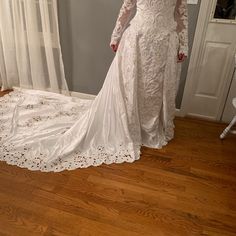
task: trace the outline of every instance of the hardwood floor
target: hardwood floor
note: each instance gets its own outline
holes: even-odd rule
[[[33,172],[0,162],[0,235],[24,236],[47,235],[111,236],[189,236],[194,235],[231,236],[236,235],[236,136],[230,135],[222,142],[218,137],[226,126],[222,124],[190,119],[176,118],[175,139],[162,149],[156,150],[143,147],[141,159],[131,164],[114,164],[57,173],[49,173]]]

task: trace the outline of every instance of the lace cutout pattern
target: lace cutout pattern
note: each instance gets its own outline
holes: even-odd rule
[[[104,151],[105,147],[103,146],[99,146],[95,149],[93,148],[86,152],[80,153],[82,152],[76,151],[74,152],[66,158],[59,158],[55,161],[49,162],[44,161],[47,156],[47,153],[34,154],[34,149],[25,145],[20,148],[13,145],[7,144],[9,145],[2,145],[0,148],[0,161],[4,161],[11,165],[17,165],[18,167],[25,168],[35,171],[35,170],[39,170],[43,172],[59,172],[65,170],[73,170],[79,168],[86,168],[92,166],[98,166],[102,164],[122,163],[126,162],[131,163],[135,161],[140,154],[140,146],[136,147],[138,153],[133,153],[133,147],[127,148],[127,144],[120,144],[120,149],[116,153]]]

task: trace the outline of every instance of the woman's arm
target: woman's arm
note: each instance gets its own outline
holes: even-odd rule
[[[136,0],[124,0],[124,2],[120,10],[116,23],[115,27],[112,33],[111,38],[110,46],[118,44],[126,27],[128,24],[132,15],[134,8],[135,10],[136,4]]]
[[[177,0],[176,6],[175,9],[175,14],[174,16],[177,23],[177,31],[179,38],[180,45],[179,50],[179,54],[183,53],[186,56],[188,56],[188,13],[187,4],[187,0]]]

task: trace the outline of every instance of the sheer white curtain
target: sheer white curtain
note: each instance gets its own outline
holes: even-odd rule
[[[0,85],[2,90],[9,89],[15,86],[58,92],[62,90],[68,90],[65,78],[62,58],[59,38],[57,6],[57,0],[0,0]]]

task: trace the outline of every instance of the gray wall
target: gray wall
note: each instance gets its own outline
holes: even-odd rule
[[[70,90],[92,94],[97,94],[101,88],[114,55],[109,46],[111,32],[112,32],[122,1],[112,0],[59,0],[59,24],[63,56],[65,67],[66,76]],[[191,51],[198,13],[200,4],[196,5],[189,5],[189,23],[190,51]],[[177,107],[180,108],[183,93],[186,76],[189,60],[183,63],[179,92],[177,98]]]
[[[189,59],[191,55],[191,53],[193,42],[195,32],[197,21],[199,11],[201,0],[199,0],[197,5],[188,5],[188,9],[189,27],[189,55],[188,59],[184,62],[183,63],[182,67],[182,71],[180,80],[179,89],[176,100],[176,107],[179,108],[181,107],[181,104],[184,90],[186,79],[189,62]]]
[[[64,60],[66,76],[70,90],[92,94],[97,94],[101,88],[114,55],[109,46],[111,33],[114,26],[120,4],[121,6],[121,1],[102,0],[59,0],[59,23],[63,57]]]

